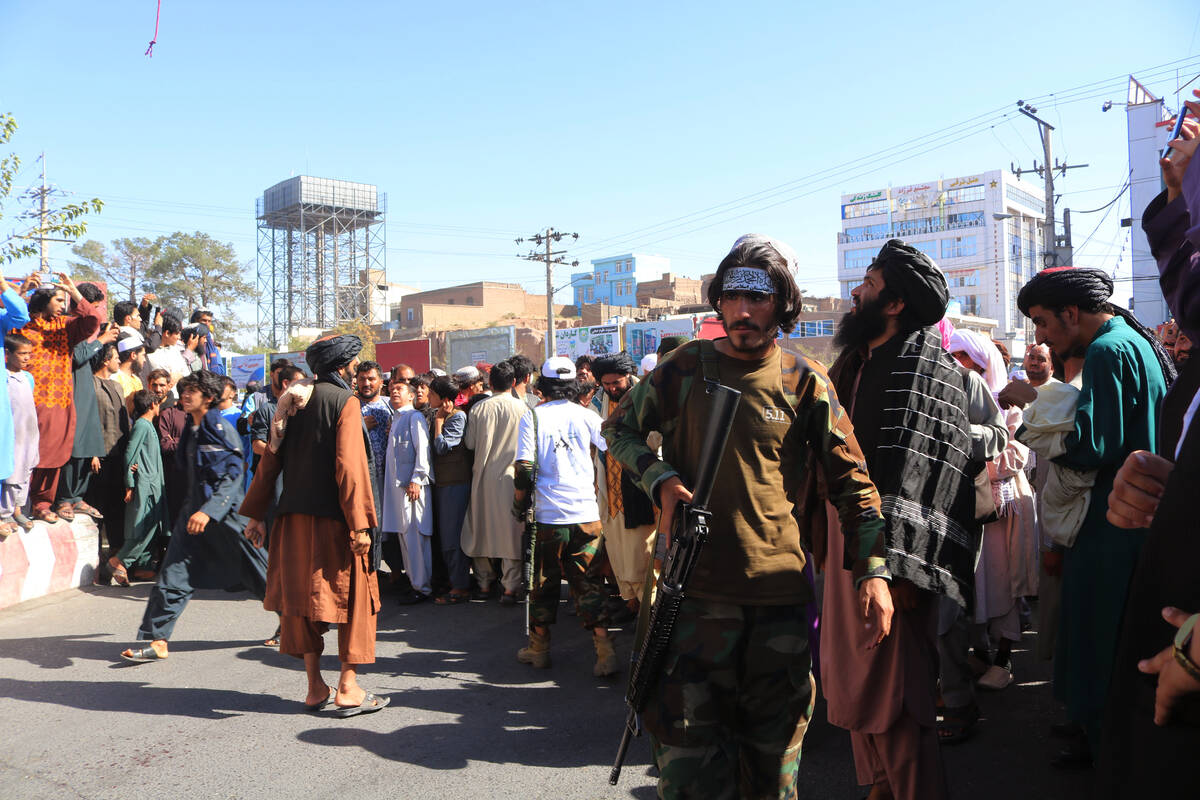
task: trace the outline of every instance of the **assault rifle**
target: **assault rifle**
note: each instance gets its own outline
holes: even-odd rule
[[[610,774],[609,783],[616,786],[631,738],[641,734],[639,714],[643,709],[661,671],[690,576],[708,535],[710,514],[708,503],[716,473],[722,458],[741,392],[706,379],[705,390],[709,397],[709,424],[702,443],[691,502],[679,506],[673,519],[670,543],[661,572],[647,627],[633,662],[626,697],[628,713],[615,762]]]

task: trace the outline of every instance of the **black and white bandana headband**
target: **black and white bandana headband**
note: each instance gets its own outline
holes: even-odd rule
[[[766,271],[758,268],[738,268],[727,271],[723,285],[723,291],[754,291],[772,294],[776,291],[774,285]],[[730,253],[747,244],[764,244],[775,250],[785,261],[787,270],[794,275],[798,274],[798,259],[794,250],[787,244],[761,234],[751,233],[739,237],[731,248]],[[731,277],[736,273],[742,273],[736,278],[737,286],[731,286]],[[745,273],[759,273],[762,277],[749,275]],[[765,284],[766,288],[756,288]]]
[[[722,287],[722,293],[735,292],[751,292],[765,294],[775,294],[776,290],[773,282],[766,270],[754,267],[734,267],[726,270]]]

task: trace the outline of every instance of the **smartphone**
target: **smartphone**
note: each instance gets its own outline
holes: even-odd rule
[[[1176,140],[1180,137],[1185,120],[1188,114],[1188,109],[1186,105],[1180,110],[1177,116],[1175,124],[1169,137],[1168,142]],[[1163,149],[1161,157],[1166,159],[1172,150],[1168,143]]]
[[[38,273],[37,276],[42,286],[47,287],[57,285],[56,275],[51,272],[47,272],[43,273]]]

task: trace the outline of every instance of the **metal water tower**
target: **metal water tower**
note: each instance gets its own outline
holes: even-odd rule
[[[372,296],[377,286],[386,282],[385,224],[386,198],[374,185],[308,176],[296,176],[270,187],[256,200],[257,235],[258,332],[259,342],[284,349],[293,335],[312,335],[350,322],[370,324]]]

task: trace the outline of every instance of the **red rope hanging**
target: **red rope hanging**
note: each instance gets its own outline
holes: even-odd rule
[[[151,57],[153,56],[153,48],[156,43],[159,26],[159,17],[161,9],[161,0],[157,0],[156,17],[156,21],[154,35],[145,53],[146,56]]]

